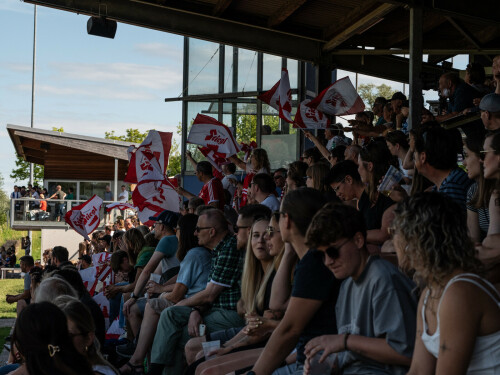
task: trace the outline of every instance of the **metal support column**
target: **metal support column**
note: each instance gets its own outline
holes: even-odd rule
[[[113,193],[114,201],[118,201],[118,160],[116,157],[114,160],[114,186]]]
[[[422,93],[423,84],[421,76],[422,70],[423,48],[423,34],[422,29],[423,15],[423,11],[422,7],[414,7],[410,8],[410,48],[409,71],[409,97],[410,109],[408,121],[408,130],[410,130],[421,122],[422,109],[424,104]]]
[[[261,132],[263,120],[262,111],[262,101],[257,99],[256,108],[256,135],[258,147],[262,146],[261,145]],[[262,93],[263,87],[263,53],[259,52],[257,56],[257,91]]]
[[[225,64],[225,45],[221,44],[219,46],[219,74],[218,91],[220,95],[224,92]],[[218,99],[218,120],[219,122],[223,122],[223,105],[224,103],[222,98]]]
[[[186,144],[187,140],[188,118],[188,107],[189,103],[185,101],[182,101],[182,120],[181,143],[181,172],[182,182],[184,185],[184,175],[186,171]],[[188,90],[189,78],[189,38],[184,36],[184,44],[183,67],[183,90],[182,95],[185,96],[189,94]]]
[[[33,43],[33,49],[32,72],[32,90],[31,113],[31,128],[35,127],[34,126],[34,122],[35,90],[35,82],[36,60],[36,41],[37,19],[37,5],[34,5],[34,20]],[[30,162],[30,172],[29,183],[34,187],[34,164]],[[28,236],[30,241],[30,245],[29,249],[32,254],[33,241],[32,230],[28,230]],[[27,252],[25,255],[29,255]]]
[[[280,118],[280,130],[281,130],[283,134],[289,134],[290,130],[290,124],[286,121]],[[283,57],[282,60],[282,68],[287,69],[287,58]]]

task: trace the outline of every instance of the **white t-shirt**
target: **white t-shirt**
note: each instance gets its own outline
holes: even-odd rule
[[[119,194],[118,198],[120,202],[127,202],[129,198],[129,194],[127,190],[123,191]]]

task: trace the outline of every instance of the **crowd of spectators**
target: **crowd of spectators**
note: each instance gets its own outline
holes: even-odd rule
[[[168,210],[153,218],[152,229],[129,217],[92,234],[91,241],[80,244],[78,265],[70,264],[66,248],[56,247],[46,254],[48,266],[28,270],[30,259],[21,260],[31,276],[30,293],[14,297],[20,311],[12,337],[14,374],[206,374],[424,374],[492,374],[500,371],[500,137],[500,56],[494,59],[493,72],[498,91],[491,94],[476,65],[471,65],[465,83],[453,74],[444,74],[439,81],[441,94],[450,103],[445,112],[436,117],[424,110],[421,123],[408,130],[406,97],[401,93],[375,100],[372,112],[359,113],[349,127],[333,126],[322,134],[305,133],[314,146],[305,150],[301,159],[272,172],[266,150],[256,147],[245,162],[234,155],[220,174],[208,161],[197,161],[187,154],[203,187],[198,194],[178,187],[178,193],[188,199],[179,214]],[[114,349],[122,361],[111,364],[99,353],[103,343],[102,317],[89,296],[77,270],[91,266],[91,254],[111,253],[110,265],[116,275],[114,284],[105,287],[105,295],[110,301],[110,318],[126,328],[126,341]],[[446,129],[439,123],[461,114],[479,111],[482,123],[461,132],[456,128]],[[235,177],[237,167],[246,173],[242,182]],[[387,185],[388,177],[397,176],[391,185]]]

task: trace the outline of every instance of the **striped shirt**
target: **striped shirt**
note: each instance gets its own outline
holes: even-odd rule
[[[461,169],[457,167],[451,171],[449,175],[444,179],[439,189],[435,185],[432,190],[443,194],[448,196],[461,206],[463,214],[467,214],[466,213],[467,192],[469,188],[473,181],[469,179],[467,174]]]
[[[198,196],[203,199],[206,205],[209,205],[214,202],[218,202],[217,207],[218,208],[223,210],[224,206],[224,193],[222,184],[220,180],[214,177],[205,184],[202,188]]]
[[[478,214],[479,226],[481,233],[481,239],[484,239],[488,231],[489,223],[490,221],[489,210],[488,206],[484,206],[477,208],[469,203],[473,198],[476,193],[478,186],[476,181],[469,188],[467,194],[467,210],[474,212]]]

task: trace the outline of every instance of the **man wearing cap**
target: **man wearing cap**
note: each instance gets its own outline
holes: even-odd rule
[[[479,107],[481,114],[481,118],[484,125],[486,129],[492,131],[500,129],[500,94],[496,93],[490,93],[492,94],[485,95],[480,102]]]
[[[211,205],[222,210],[224,209],[224,195],[222,183],[220,180],[213,176],[212,165],[207,161],[201,161],[196,164],[196,169],[195,173],[199,181],[203,182],[204,184],[198,196],[203,199],[206,205]],[[183,196],[189,199],[196,196],[181,187],[176,188],[178,194]]]
[[[135,305],[138,299],[143,296],[145,287],[150,278],[150,276],[156,269],[161,261],[162,269],[162,273],[168,272],[172,274],[166,277],[169,279],[175,275],[175,269],[178,273],[180,262],[175,256],[178,245],[178,241],[175,232],[176,225],[180,214],[166,210],[156,217],[149,217],[150,220],[155,221],[154,232],[156,238],[159,242],[152,256],[144,268],[136,282],[134,290],[131,294],[129,299],[123,304],[123,310],[130,320],[142,315],[141,311],[144,306],[140,306],[139,308]],[[139,318],[137,328],[139,328],[141,323]]]
[[[470,85],[467,84],[459,78],[458,74],[450,72],[442,75],[439,80],[439,86],[440,96],[449,99],[447,113],[436,117],[436,121],[441,122],[458,115],[468,108],[474,107],[473,102],[474,98],[480,97],[480,93]]]
[[[83,270],[88,268],[91,266],[92,260],[90,256],[88,255],[83,255],[78,258],[80,262],[80,270]]]

